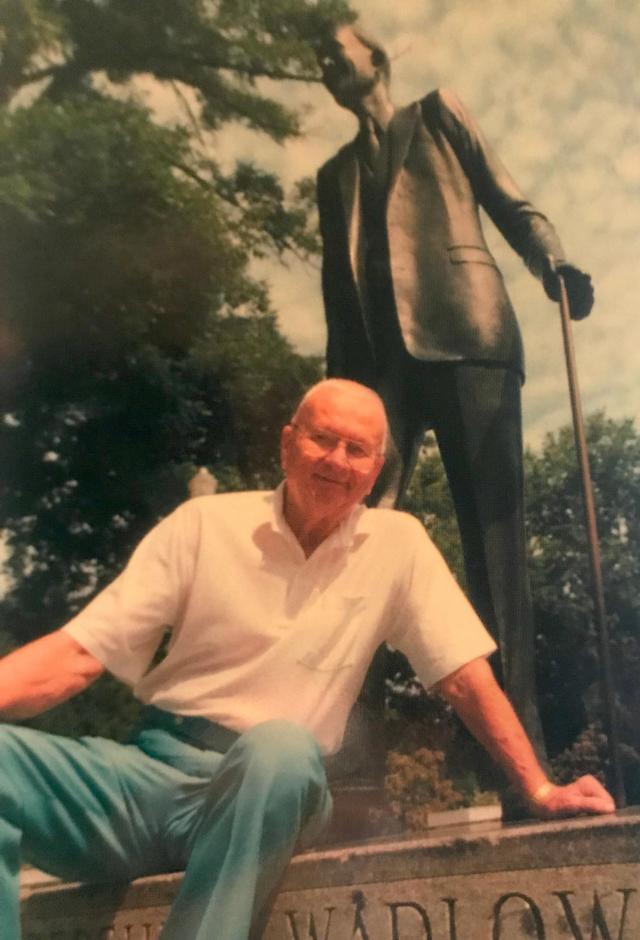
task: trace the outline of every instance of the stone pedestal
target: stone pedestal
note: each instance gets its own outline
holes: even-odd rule
[[[394,841],[382,841],[305,853],[294,858],[284,880],[265,933],[264,940],[638,940],[640,936],[640,813],[635,809],[613,817],[503,826],[493,823],[439,830],[437,835]],[[167,909],[179,885],[180,874],[143,879],[128,886],[61,886],[29,884],[23,890],[24,940],[156,940]]]

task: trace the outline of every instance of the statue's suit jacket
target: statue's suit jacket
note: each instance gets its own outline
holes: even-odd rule
[[[562,260],[563,250],[551,223],[526,200],[486,141],[470,114],[451,91],[437,90],[396,113],[390,128],[391,158],[386,209],[390,277],[397,316],[404,344],[411,357],[431,362],[469,362],[498,364],[524,372],[521,335],[500,273],[483,237],[479,214],[481,205],[535,276],[542,277],[544,255]],[[363,253],[363,228],[360,207],[359,165],[354,141],[343,147],[318,173],[318,201],[323,242],[323,290],[328,329],[327,367],[329,375],[348,377],[375,385],[375,353],[364,294]]]

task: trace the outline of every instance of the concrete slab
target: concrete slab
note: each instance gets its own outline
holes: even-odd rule
[[[640,940],[640,810],[636,808],[611,817],[513,825],[486,823],[437,831],[437,835],[345,846],[300,854],[290,864],[264,935],[264,940]],[[179,873],[144,879],[127,886],[25,885],[23,892],[24,940],[155,940],[181,879]]]

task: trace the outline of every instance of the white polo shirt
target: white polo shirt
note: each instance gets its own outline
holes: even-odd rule
[[[376,648],[383,640],[405,653],[426,688],[474,658],[490,654],[496,647],[418,520],[395,510],[357,508],[307,559],[282,514],[282,487],[274,492],[247,492],[200,497],[184,503],[145,537],[121,575],[63,628],[119,678],[131,686],[139,700],[178,714],[203,716],[240,732],[269,718],[285,718],[309,728],[327,754],[339,748],[346,722]],[[172,635],[166,657],[158,665],[148,668],[168,626]]]

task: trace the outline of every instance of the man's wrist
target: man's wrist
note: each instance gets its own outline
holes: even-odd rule
[[[549,795],[558,787],[549,780],[546,780],[537,787],[534,791],[527,794],[527,799],[531,805],[541,805],[545,803]]]

